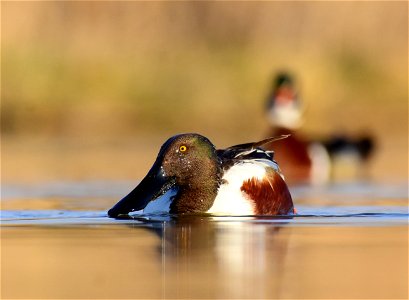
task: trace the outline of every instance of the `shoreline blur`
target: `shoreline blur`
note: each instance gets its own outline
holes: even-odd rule
[[[272,77],[279,70],[289,70],[295,74],[306,106],[304,131],[308,136],[323,135],[339,132],[352,136],[360,132],[371,132],[379,145],[369,168],[370,178],[377,180],[407,180],[408,154],[408,55],[407,2],[289,2],[226,3],[202,2],[198,3],[132,2],[3,2],[2,7],[2,99],[1,106],[2,182],[30,182],[51,180],[108,178],[127,179],[141,178],[155,158],[160,146],[169,136],[184,132],[198,132],[209,137],[218,148],[262,138],[269,128],[263,108]]]

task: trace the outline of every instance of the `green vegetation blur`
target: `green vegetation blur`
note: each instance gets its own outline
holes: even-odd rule
[[[264,137],[268,126],[263,109],[275,73],[286,69],[295,75],[301,96],[306,106],[304,132],[315,134],[369,132],[386,144],[407,149],[408,61],[408,2],[317,2],[313,1],[289,2],[77,2],[65,1],[14,2],[1,2],[1,56],[2,77],[1,128],[3,138],[26,137],[58,137],[102,139],[136,139],[140,136],[159,136],[161,140],[180,132],[198,132],[208,136],[222,146]]]

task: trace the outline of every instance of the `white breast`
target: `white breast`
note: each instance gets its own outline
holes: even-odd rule
[[[254,203],[246,197],[244,193],[240,189],[244,181],[254,177],[261,180],[266,175],[266,165],[262,162],[257,162],[253,160],[247,162],[245,161],[232,167],[224,174],[223,179],[225,183],[220,186],[217,196],[212,207],[206,212],[218,215],[254,215]]]
[[[143,209],[143,213],[148,214],[169,213],[170,207],[171,202],[172,204],[172,199],[176,194],[176,190],[174,189],[170,189],[170,190],[160,197],[148,203],[148,205]]]

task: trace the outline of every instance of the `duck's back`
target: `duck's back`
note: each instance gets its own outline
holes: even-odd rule
[[[265,151],[257,146],[264,144],[262,142],[239,145],[218,151],[218,155],[223,167],[222,183],[220,187],[216,198],[213,205],[208,212],[215,214],[242,215],[285,215],[294,212],[293,204],[291,196],[277,163],[273,160],[273,151]]]
[[[213,214],[232,215],[286,215],[294,212],[292,199],[287,186],[280,174],[264,161],[250,161],[241,162],[234,165],[225,171],[219,191],[213,205],[208,212]]]

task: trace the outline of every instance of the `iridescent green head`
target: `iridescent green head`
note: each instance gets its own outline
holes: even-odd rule
[[[119,202],[108,212],[109,216],[114,217],[145,208],[149,202],[154,200],[164,194],[171,189],[177,190],[176,194],[170,206],[170,213],[181,213],[204,212],[208,210],[212,205],[217,193],[217,190],[220,184],[221,170],[221,163],[218,158],[214,145],[205,137],[201,135],[193,133],[175,135],[167,140],[160,149],[157,159],[149,172],[136,188]]]

